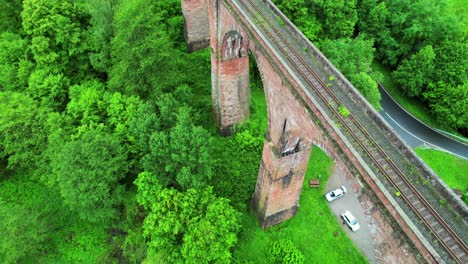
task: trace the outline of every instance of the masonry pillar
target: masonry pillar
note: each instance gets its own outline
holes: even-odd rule
[[[230,135],[232,126],[248,119],[250,112],[249,70],[248,43],[248,38],[247,34],[228,10],[220,0],[208,0],[209,4],[208,8],[210,29],[211,65],[212,87],[212,98],[213,110],[220,132],[224,136]]]
[[[311,148],[305,144],[301,143],[299,137],[293,137],[285,141],[279,149],[272,141],[267,140],[264,145],[263,153],[255,190],[253,195],[252,204],[260,224],[263,229],[280,223],[292,217],[296,214],[299,207],[299,200],[303,184],[305,173],[307,169]]]
[[[322,137],[319,129],[314,123],[309,113],[291,83],[288,82],[281,65],[275,63],[268,59],[263,52],[252,45],[251,49],[255,57],[262,80],[266,98],[268,118],[268,128],[255,190],[252,197],[252,206],[255,211],[261,227],[266,228],[280,223],[291,218],[298,212],[300,195],[302,190],[305,174],[307,170],[311,150],[312,142],[320,142]]]
[[[187,43],[189,52],[192,52],[206,48],[209,46],[209,36],[208,15],[207,0],[182,0],[182,10],[184,18],[184,36]]]

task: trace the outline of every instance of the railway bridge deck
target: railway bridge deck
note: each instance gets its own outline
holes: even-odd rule
[[[278,198],[273,195],[292,193],[289,186],[293,173],[304,173],[290,170],[286,176],[277,177],[271,166],[279,166],[278,173],[286,174],[282,163],[301,165],[289,160],[303,157],[301,144],[323,145],[335,160],[340,161],[349,168],[348,172],[362,177],[419,250],[428,262],[441,262],[468,263],[467,232],[467,208],[400,138],[349,82],[291,22],[268,0],[209,0],[208,10],[212,55],[212,65],[216,65],[212,71],[214,82],[214,100],[219,100],[224,89],[223,79],[228,74],[223,67],[239,69],[233,62],[238,62],[245,66],[247,48],[254,56],[264,81],[267,97],[269,116],[269,129],[253,203],[257,210],[261,222],[267,220],[262,226],[266,227],[279,219],[292,216],[295,212],[285,214],[284,205],[270,202]],[[285,116],[303,113],[284,106],[291,101],[281,101],[274,97],[286,97],[285,87],[289,88],[288,94],[292,94],[306,111],[321,132],[320,137],[325,139],[317,141],[317,136],[307,136],[300,122]],[[223,121],[223,100],[216,104],[221,127],[226,126]],[[275,125],[275,118],[284,120],[284,125]],[[275,186],[275,181],[280,181],[282,188]],[[227,12],[222,10],[227,10],[233,18],[226,18]],[[282,112],[281,119],[273,112]],[[270,81],[276,77],[281,84]],[[296,179],[302,184],[303,176]],[[282,86],[276,90],[270,86]],[[244,119],[249,113],[240,115]],[[237,97],[242,97],[244,93],[240,92]],[[294,125],[301,128],[294,131]],[[286,147],[293,150],[283,151]],[[238,49],[232,52],[237,44]],[[236,36],[233,31],[240,32]]]

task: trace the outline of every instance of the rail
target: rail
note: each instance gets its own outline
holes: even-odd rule
[[[452,259],[458,263],[463,264],[468,263],[468,249],[465,243],[437,212],[385,152],[381,146],[377,143],[355,117],[352,113],[346,116],[342,115],[339,110],[339,106],[343,105],[339,99],[321,78],[303,58],[301,54],[294,48],[285,36],[280,32],[266,15],[250,0],[237,0],[243,7],[247,11],[254,16],[260,16],[262,23],[258,24],[268,36],[275,44],[284,56],[295,68],[323,102],[327,106],[334,116],[368,156],[379,170],[397,191],[398,195],[403,199],[412,210],[415,215],[421,220],[429,231],[439,242]]]

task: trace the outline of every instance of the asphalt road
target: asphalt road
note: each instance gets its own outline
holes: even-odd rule
[[[385,119],[408,145],[413,148],[420,146],[425,146],[442,150],[463,158],[468,160],[468,145],[459,142],[442,134],[420,122],[402,108],[389,96],[385,90],[379,87],[382,96],[381,103],[382,109],[380,112],[381,116]]]

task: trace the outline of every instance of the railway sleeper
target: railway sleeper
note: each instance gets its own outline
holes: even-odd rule
[[[404,185],[402,189],[401,187],[401,192],[404,193],[405,193],[409,192],[409,188],[408,188],[405,186]]]
[[[403,186],[401,189],[402,193],[404,190],[402,189],[406,186],[405,185],[403,181],[398,181],[396,184],[399,186]]]
[[[465,256],[466,256],[466,253],[462,251],[463,252],[461,252],[455,256],[458,258],[461,259]]]
[[[428,209],[424,207],[419,207],[421,208],[416,208],[416,211],[420,213],[420,215],[424,215],[422,214]],[[426,222],[428,222],[427,220]],[[436,221],[435,223],[437,223]]]
[[[415,207],[420,204],[422,203],[418,200],[417,200],[412,203]],[[424,207],[425,206],[421,207],[424,208]]]
[[[450,246],[449,246],[452,251],[455,252],[457,249],[457,251],[461,251],[461,249],[458,244],[455,243],[454,245]]]
[[[448,241],[452,240],[453,241],[452,237],[448,236],[447,237],[443,239],[443,241],[444,243],[448,244]]]
[[[429,213],[429,214],[423,216],[424,219],[426,220],[431,217],[432,217],[432,214]]]

